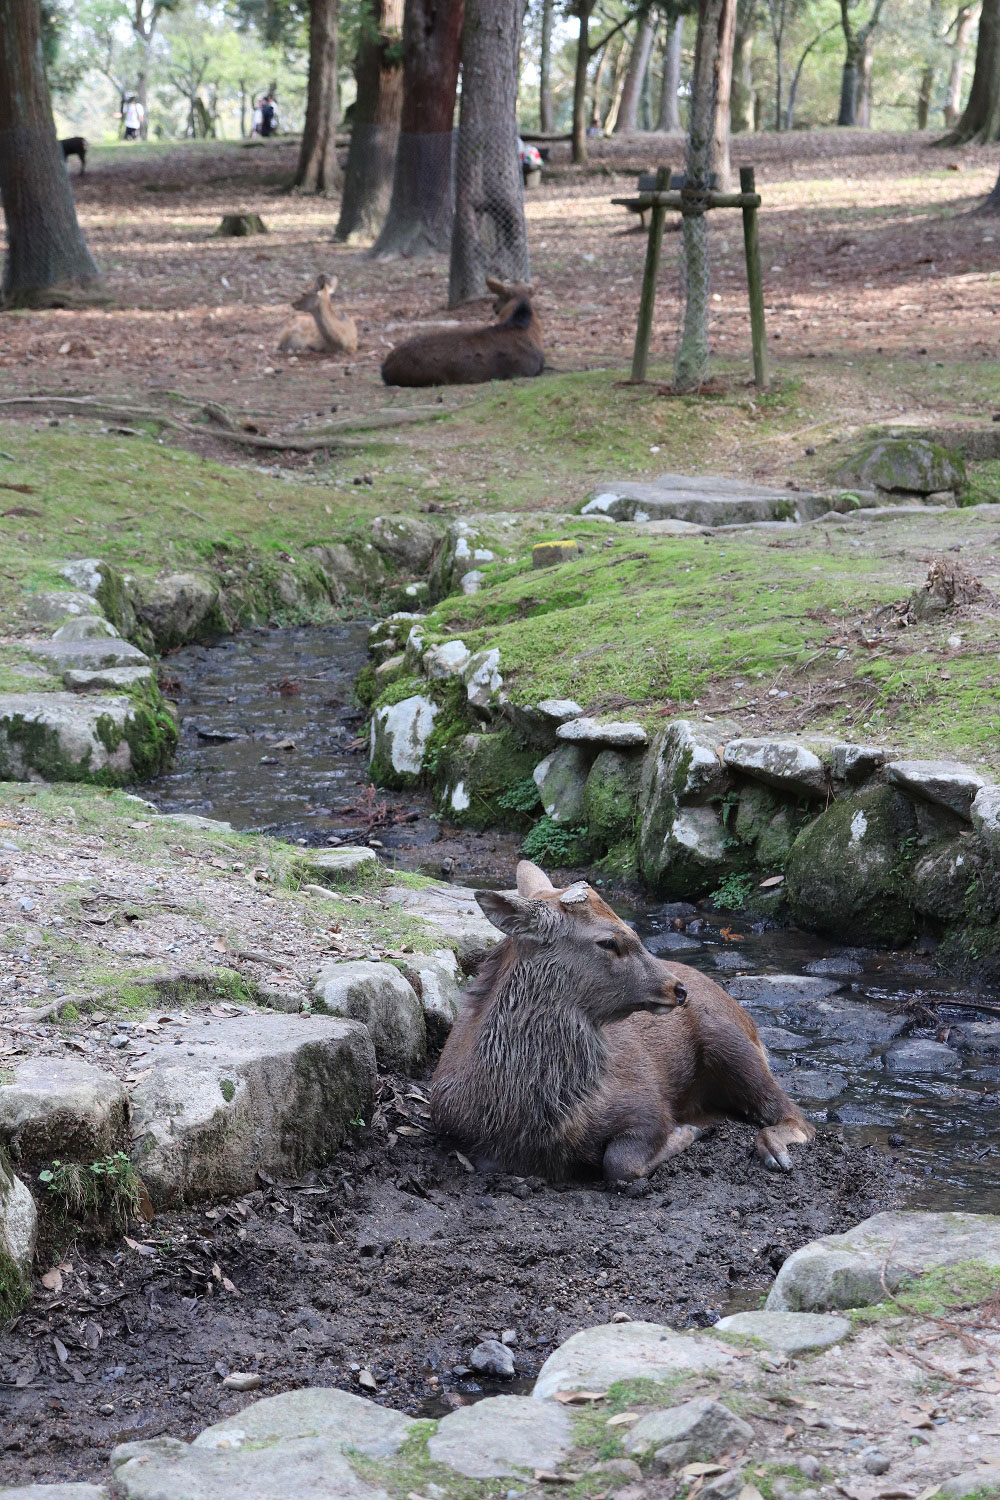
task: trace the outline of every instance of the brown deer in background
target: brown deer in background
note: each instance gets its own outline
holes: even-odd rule
[[[357,328],[354,319],[348,316],[336,316],[331,299],[339,280],[322,274],[317,277],[316,284],[292,302],[299,315],[290,319],[283,328],[277,352],[355,353],[358,341]]]
[[[576,1166],[601,1167],[608,1181],[634,1180],[692,1144],[719,1115],[759,1125],[756,1154],[772,1170],[790,1171],[789,1145],[810,1141],[816,1132],[774,1079],[752,1018],[719,986],[695,969],[657,959],[591,887],[581,882],[559,891],[537,867],[523,860],[517,868],[517,895],[480,891],[478,905],[507,938],[486,957],[465,996],[464,1008],[448,1038],[432,1081],[431,1108],[436,1127],[491,1163],[519,1172],[559,1176]]]
[[[417,335],[392,349],[381,366],[382,379],[387,385],[416,386],[480,383],[491,380],[540,375],[545,364],[539,324],[531,299],[533,288],[525,284],[507,284],[487,276],[486,285],[494,295],[493,307],[498,319],[494,324],[470,329],[461,328]]]

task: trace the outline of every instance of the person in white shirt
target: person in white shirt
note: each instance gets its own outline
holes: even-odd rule
[[[144,108],[135,96],[128,96],[125,102],[123,114],[126,140],[138,140],[144,117]]]

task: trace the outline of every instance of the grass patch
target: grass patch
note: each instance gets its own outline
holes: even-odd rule
[[[857,1323],[872,1323],[909,1316],[916,1318],[936,1318],[971,1311],[1000,1297],[1000,1267],[981,1260],[969,1261],[938,1267],[917,1277],[908,1278],[896,1289],[895,1298],[867,1307],[852,1309],[848,1315]]]
[[[140,1213],[144,1196],[142,1182],[126,1153],[118,1152],[86,1163],[54,1161],[37,1175],[39,1182],[45,1190],[56,1217],[62,1225],[72,1221],[105,1238],[124,1232],[132,1219]]]

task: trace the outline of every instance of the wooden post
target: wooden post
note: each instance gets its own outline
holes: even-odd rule
[[[655,301],[657,279],[665,221],[666,207],[654,202],[652,207],[646,258],[631,373],[631,383],[645,382]],[[656,191],[665,192],[669,187],[671,173],[669,167],[660,166],[657,171]]]
[[[767,387],[768,379],[764,303],[757,209],[753,206],[744,206],[742,210],[755,378],[755,385],[761,389]],[[743,194],[755,194],[755,172],[753,167],[740,167],[740,189]]]

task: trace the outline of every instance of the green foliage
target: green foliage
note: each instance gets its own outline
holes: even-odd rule
[[[520,852],[533,861],[550,866],[569,866],[584,862],[587,857],[587,829],[578,827],[572,828],[556,822],[545,814],[524,837]]]
[[[752,893],[756,883],[756,876],[748,874],[729,874],[710,895],[710,899],[716,907],[726,910],[741,910]]]
[[[129,1222],[139,1213],[143,1195],[142,1183],[126,1153],[117,1152],[86,1164],[56,1161],[37,1175],[53,1201],[59,1218],[78,1221],[95,1230],[124,1232]]]
[[[498,805],[506,811],[525,813],[531,813],[538,807],[540,799],[538,788],[533,778],[527,777],[516,782],[497,798]]]

